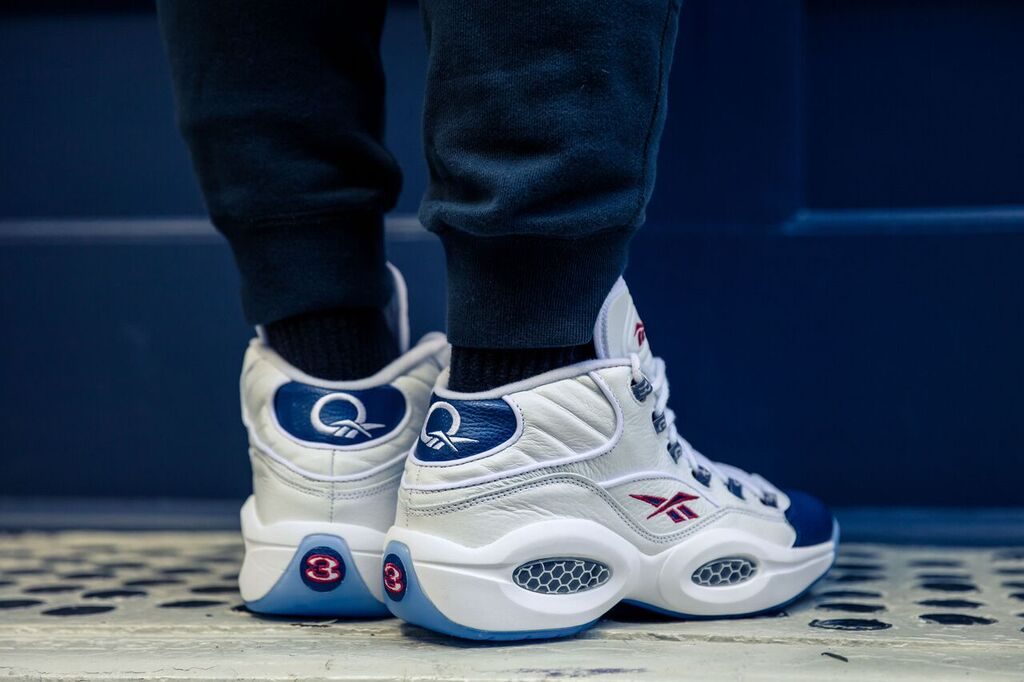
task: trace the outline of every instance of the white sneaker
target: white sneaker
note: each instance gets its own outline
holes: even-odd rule
[[[459,637],[482,639],[521,639],[565,636],[582,631],[621,600],[680,617],[715,617],[749,615],[778,608],[799,596],[828,571],[837,550],[838,527],[826,506],[804,493],[783,493],[761,477],[706,459],[676,433],[663,361],[653,357],[626,286],[620,278],[604,304],[594,332],[598,358],[481,394],[460,394],[446,389],[447,371],[441,375],[416,448],[406,463],[395,525],[388,533],[382,576],[391,612],[411,623]]]
[[[415,441],[429,401],[430,390],[447,358],[447,341],[442,334],[428,334],[410,351],[405,286],[400,274],[392,267],[397,289],[388,316],[403,355],[371,377],[355,381],[324,381],[300,372],[257,338],[251,342],[245,356],[241,380],[242,417],[249,433],[254,492],[242,507],[241,520],[246,552],[239,578],[241,596],[251,611],[276,614],[361,617],[387,614],[379,578],[385,532],[393,522],[397,491],[406,456]]]

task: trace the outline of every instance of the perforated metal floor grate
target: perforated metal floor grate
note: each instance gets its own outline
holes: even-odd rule
[[[775,616],[739,620],[678,622],[630,607],[619,607],[586,635],[572,640],[523,646],[477,646],[451,640],[390,620],[355,622],[260,617],[245,611],[234,584],[242,549],[235,533],[115,533],[71,532],[0,535],[0,675],[32,677],[253,678],[301,677],[451,679],[538,679],[577,676],[605,679],[680,679],[680,671],[699,664],[703,680],[716,675],[790,679],[849,676],[853,679],[933,678],[1024,679],[1024,548],[972,549],[846,545],[832,573],[804,600]],[[447,655],[454,647],[464,653],[456,657]]]

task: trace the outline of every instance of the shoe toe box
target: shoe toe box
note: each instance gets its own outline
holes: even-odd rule
[[[786,490],[786,494],[791,502],[785,513],[785,517],[796,533],[796,537],[793,547],[800,547],[820,544],[829,541],[832,537],[835,520],[828,507],[819,499],[802,491]]]

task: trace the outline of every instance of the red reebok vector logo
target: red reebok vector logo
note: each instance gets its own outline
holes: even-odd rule
[[[642,347],[646,340],[646,335],[644,323],[642,321],[638,321],[635,325],[634,330],[634,337],[636,340],[638,347]]]
[[[699,497],[681,492],[678,492],[670,498],[666,498],[658,496],[638,494],[633,494],[629,496],[655,507],[654,511],[646,517],[650,519],[664,512],[674,523],[680,523],[684,521],[698,518],[698,514],[688,507],[685,503],[691,501],[699,499]]]

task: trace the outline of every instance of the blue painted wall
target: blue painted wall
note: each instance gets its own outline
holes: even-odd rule
[[[1008,1],[882,0],[689,0],[684,6],[657,189],[628,271],[655,349],[669,361],[682,430],[704,452],[822,493],[835,504],[1020,505],[1018,480],[1024,473],[1024,136],[1022,4]],[[79,235],[23,234],[11,219],[197,216],[203,208],[174,126],[171,98],[154,16],[144,3],[14,2],[0,8],[0,219],[0,440],[0,494],[241,497],[248,489],[248,468],[236,405],[237,364],[248,332],[241,320],[230,256],[216,237],[184,234],[103,236],[88,226]],[[424,47],[416,7],[402,2],[394,5],[384,38],[390,113],[388,139],[408,175],[398,213],[413,213],[425,181],[418,130]],[[412,282],[416,332],[443,322],[443,260],[436,242],[426,236],[392,240],[392,254]]]

